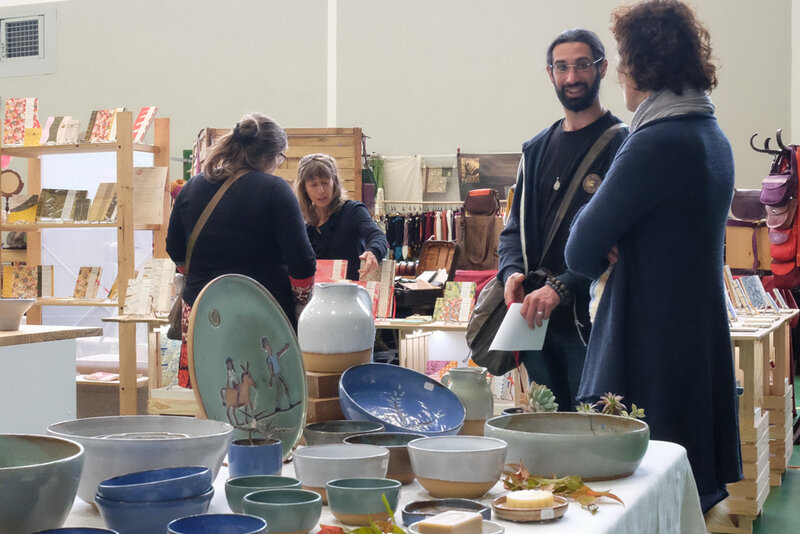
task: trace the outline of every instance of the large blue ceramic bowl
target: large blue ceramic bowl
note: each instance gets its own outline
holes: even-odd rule
[[[121,534],[151,534],[167,532],[169,523],[176,519],[188,516],[207,513],[214,491],[213,487],[203,494],[183,499],[159,501],[152,501],[130,502],[105,499],[96,494],[95,500],[106,526],[117,531]]]
[[[19,434],[0,434],[0,533],[27,533],[59,527],[64,523],[71,509],[81,477],[85,456],[84,449],[80,444],[70,440],[46,436]]]
[[[209,468],[202,466],[174,467],[134,472],[105,480],[98,485],[97,494],[106,499],[124,501],[158,501],[187,498],[205,493],[212,486],[212,475]]]
[[[263,534],[268,532],[267,521],[255,515],[235,514],[202,514],[176,519],[169,524],[169,534],[206,534],[210,533],[223,534]]]
[[[465,409],[456,395],[437,381],[419,372],[392,364],[370,363],[351,367],[341,375],[339,385],[340,403],[346,419],[378,421],[382,423],[388,432],[413,432],[431,436],[456,434],[464,423]]]

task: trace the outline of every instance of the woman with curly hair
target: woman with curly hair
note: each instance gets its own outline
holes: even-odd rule
[[[221,138],[204,164],[202,173],[188,181],[177,196],[170,217],[166,241],[167,253],[180,267],[187,258],[187,240],[205,207],[227,180],[235,180],[214,209],[196,239],[183,291],[183,341],[179,366],[179,385],[190,388],[186,347],[186,335],[189,313],[198,295],[205,285],[220,275],[232,273],[247,275],[262,284],[278,302],[292,325],[296,328],[296,307],[304,305],[309,298],[313,286],[315,270],[314,253],[308,240],[299,206],[291,188],[285,180],[273,174],[279,165],[286,159],[284,153],[288,146],[287,136],[283,128],[270,118],[257,112],[242,118],[228,135]]]
[[[628,403],[644,408],[653,439],[675,442],[686,447],[704,512],[727,496],[726,485],[742,478],[733,363],[722,274],[725,225],[733,191],[734,169],[732,150],[714,115],[715,108],[707,93],[718,85],[709,34],[689,7],[678,0],[649,0],[613,10],[612,25],[619,56],[618,75],[627,109],[634,113],[629,136],[618,152],[599,190],[573,222],[565,256],[571,270],[596,280],[593,324],[578,399],[591,402],[608,391],[623,395]]]

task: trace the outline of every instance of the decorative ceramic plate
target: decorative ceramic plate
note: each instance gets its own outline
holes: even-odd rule
[[[493,521],[483,520],[482,525],[482,534],[501,534],[505,532],[505,528],[498,523]],[[415,523],[408,527],[409,532],[413,534],[420,534],[418,527],[418,523]]]
[[[540,522],[549,521],[561,518],[566,512],[568,508],[568,499],[554,494],[554,506],[542,508],[513,508],[505,505],[506,500],[506,496],[498,497],[492,501],[492,507],[497,518],[518,522]]]
[[[273,437],[281,440],[284,460],[299,441],[305,421],[308,398],[305,373],[295,333],[279,304],[263,286],[245,275],[228,274],[214,279],[198,295],[190,316],[188,334],[188,363],[192,383],[202,411],[208,418],[229,423],[235,427],[233,438],[247,438],[252,431],[253,437]]]
[[[458,498],[448,498],[446,499],[437,499],[413,501],[405,504],[402,510],[403,523],[407,526],[422,520],[450,510],[466,511],[480,513],[484,519],[491,519],[491,508],[481,502],[474,500]]]

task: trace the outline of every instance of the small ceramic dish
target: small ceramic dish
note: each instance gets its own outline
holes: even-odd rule
[[[502,496],[497,498],[492,501],[492,508],[496,516],[501,519],[518,522],[542,522],[554,520],[561,518],[566,512],[568,508],[568,499],[554,494],[554,506],[543,508],[513,508],[505,505],[506,500],[506,496]]]
[[[189,467],[173,467],[135,472],[111,478],[100,482],[97,489],[97,494],[105,499],[131,502],[148,501],[158,501],[187,498],[205,493],[212,486],[212,474],[209,468],[202,466],[191,466]]]
[[[491,519],[491,508],[483,503],[474,500],[457,498],[450,498],[446,499],[437,499],[413,501],[406,504],[402,509],[402,513],[403,523],[407,526],[422,520],[450,510],[454,510],[474,512],[480,513],[483,518],[487,520]]]
[[[505,528],[501,525],[493,521],[483,520],[482,525],[482,534],[501,534],[505,532]],[[413,534],[421,534],[416,523],[408,527],[409,532]]]

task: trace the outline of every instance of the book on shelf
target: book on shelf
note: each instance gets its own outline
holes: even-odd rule
[[[126,110],[127,109],[123,107],[119,108],[113,109],[110,127],[108,130],[106,141],[115,141],[117,136],[116,137],[117,127],[117,119],[118,113],[122,112]]]
[[[91,142],[91,138],[95,123],[97,118],[98,110],[93,110],[90,115],[90,117],[82,140],[87,143]]]
[[[66,117],[59,126],[59,130],[57,134],[57,143],[62,144],[76,144],[79,142],[80,128],[80,120],[74,118]]]
[[[13,207],[11,207],[7,215],[7,223],[35,223],[39,196],[37,195],[30,195],[17,205]]]
[[[168,167],[133,167],[133,212],[135,225],[162,224],[164,215],[164,202],[168,171]]]
[[[474,299],[476,291],[476,282],[463,282],[449,281],[445,283],[444,295],[443,293],[444,298],[453,298]]]
[[[450,297],[448,298],[437,298],[435,302],[433,317],[434,321],[453,322],[465,323],[469,321],[474,307],[474,299],[457,297]]]
[[[35,129],[40,129],[41,127],[38,117],[38,98],[7,98],[5,101],[5,112],[2,144],[6,146],[19,146],[24,145],[26,137],[26,130]]]
[[[56,118],[57,117],[49,116],[45,122],[42,128],[42,135],[40,140],[40,144],[43,145],[48,144],[50,137],[50,130]]]
[[[40,141],[42,133],[41,128],[26,128],[24,132],[24,146],[28,147],[33,146],[40,146]]]
[[[90,143],[103,143],[108,142],[113,139],[111,137],[117,110],[114,108],[107,108],[93,112],[94,120],[89,140]]]
[[[116,300],[118,297],[118,287],[119,277],[117,276],[112,284],[107,297],[110,300]],[[134,278],[137,278],[139,274],[139,270],[134,270]]]
[[[100,183],[94,198],[90,206],[88,214],[88,220],[93,221],[106,222],[114,220],[114,216],[116,205],[116,183]]]
[[[751,304],[758,309],[764,309],[770,306],[767,295],[760,278],[756,275],[750,275],[746,276],[742,276],[738,279],[741,283],[744,290]]]
[[[338,282],[346,279],[348,260],[341,260],[317,259],[316,262],[315,283],[327,283]]]
[[[30,265],[20,262],[3,265],[2,293],[3,298],[26,298],[53,297],[53,285],[54,277],[52,265]]]
[[[48,222],[46,221],[68,220],[72,217],[73,207],[76,199],[85,199],[89,192],[85,190],[77,190],[55,189],[43,188],[40,193],[37,208],[37,221]]]
[[[76,198],[72,208],[71,219],[79,222],[84,221],[88,221],[88,216],[91,200],[87,198]]]
[[[380,279],[379,294],[376,317],[379,318],[390,318],[394,316],[394,284],[396,261],[384,258],[381,262],[380,267]]]
[[[145,106],[147,107],[142,107],[133,124],[133,142],[142,144],[149,129],[152,124],[158,109],[157,106]]]
[[[102,272],[102,267],[98,266],[82,266],[79,270],[73,294],[73,298],[80,299],[96,299],[97,294],[100,284],[100,280]]]
[[[156,314],[164,315],[168,314],[171,308],[175,273],[175,264],[168,258],[151,258],[144,263],[141,276],[128,281],[123,313],[127,315],[140,316],[148,316]]]

